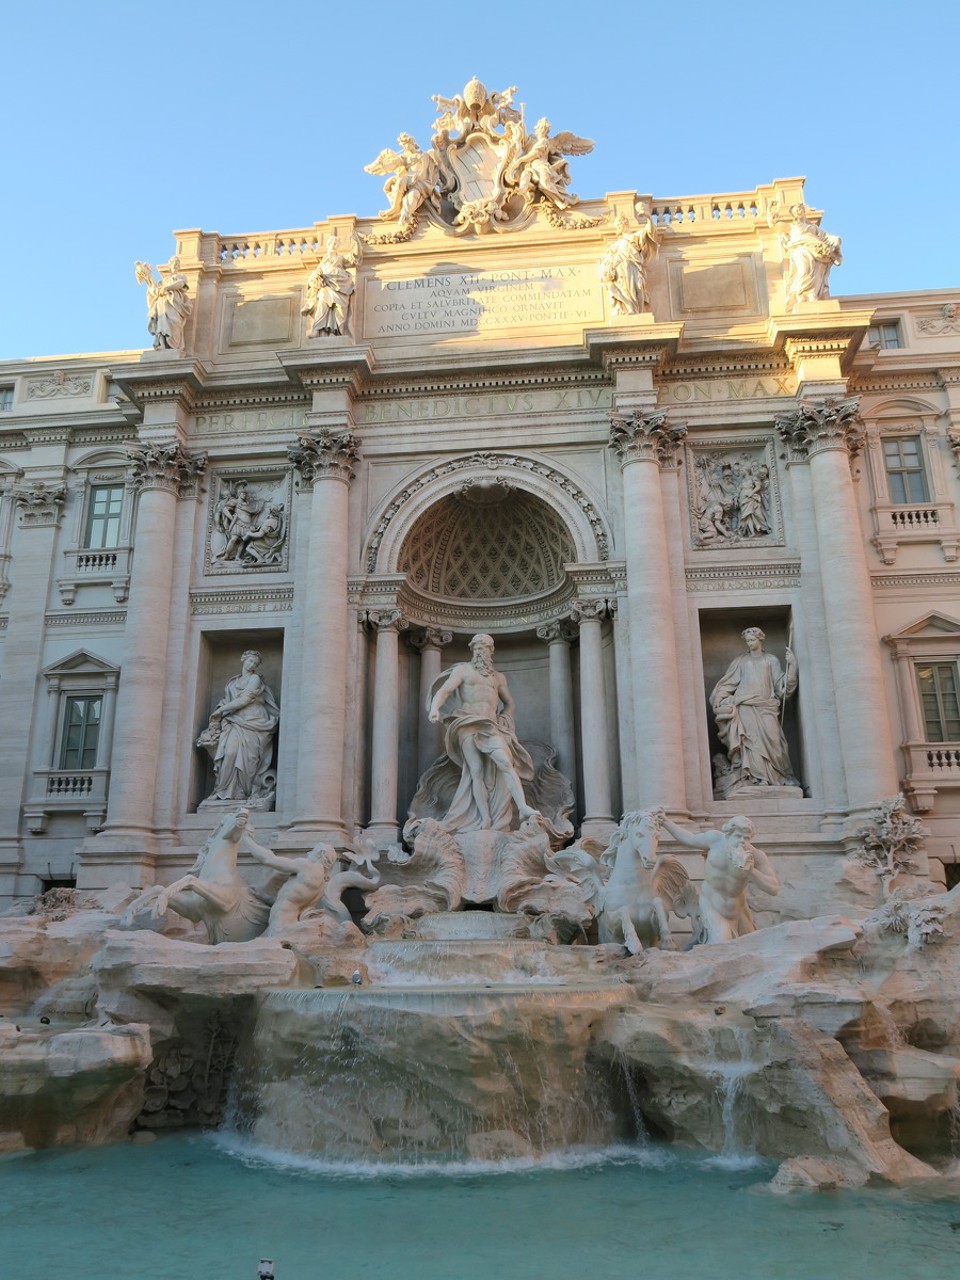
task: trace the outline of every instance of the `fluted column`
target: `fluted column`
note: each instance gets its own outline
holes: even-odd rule
[[[609,761],[609,746],[602,635],[602,622],[610,610],[607,600],[596,598],[575,601],[571,614],[580,631],[580,711],[584,806],[582,828],[585,834],[592,834],[592,828],[606,832],[613,821]]]
[[[398,838],[397,810],[399,750],[399,632],[409,625],[398,609],[369,611],[366,622],[376,635],[375,678],[371,759],[371,818],[368,831],[374,838],[388,843]]]
[[[638,412],[611,419],[611,446],[619,456],[623,477],[625,546],[631,677],[637,742],[635,792],[642,807],[661,805],[675,812],[685,808],[682,720],[669,559],[660,475],[661,467],[672,464],[680,442],[686,434],[685,426],[667,424],[665,412]]]
[[[892,742],[882,691],[880,645],[875,628],[873,601],[850,463],[863,444],[857,400],[834,398],[801,403],[794,412],[777,420],[777,428],[799,462],[806,459],[809,465],[833,686],[850,807],[859,809],[868,808],[898,789]]]
[[[576,773],[575,732],[570,644],[575,632],[568,622],[559,619],[537,628],[537,637],[548,644],[551,745],[557,750],[557,768],[570,781],[575,793],[577,784]]]
[[[167,665],[177,503],[180,497],[196,494],[197,480],[205,468],[206,455],[189,456],[177,442],[151,445],[131,451],[131,488],[139,492],[123,658],[116,708],[107,819],[97,843],[151,851],[157,779],[158,742],[164,695],[170,677]]]
[[[314,840],[343,837],[342,795],[346,717],[348,601],[347,597],[349,484],[354,475],[352,464],[359,457],[359,442],[350,429],[323,428],[301,436],[288,453],[306,486],[312,487],[310,532],[303,602],[303,645],[299,708],[300,727],[296,801],[299,809],[293,827]]]
[[[442,649],[452,641],[452,631],[428,627],[409,637],[409,644],[420,653],[420,672],[419,699],[417,711],[418,779],[442,752],[443,734],[442,722],[431,723],[427,717],[427,710],[432,686],[440,674],[442,663]]]

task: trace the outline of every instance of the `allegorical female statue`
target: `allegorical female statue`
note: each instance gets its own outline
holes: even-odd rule
[[[727,776],[730,787],[739,784],[754,786],[797,786],[781,724],[782,701],[796,690],[798,679],[796,660],[790,647],[785,652],[786,672],[782,669],[776,657],[763,651],[764,632],[758,627],[749,627],[741,634],[748,651],[735,659],[709,695],[718,733],[726,749],[730,770]]]
[[[262,660],[260,653],[250,650],[241,655],[241,673],[227,682],[224,697],[213,710],[208,727],[197,740],[197,745],[206,748],[212,754],[216,781],[214,789],[207,801],[243,802],[248,808],[267,808],[272,804],[275,794],[275,778],[272,771],[274,737],[279,721],[279,709],[269,688],[257,672]]]

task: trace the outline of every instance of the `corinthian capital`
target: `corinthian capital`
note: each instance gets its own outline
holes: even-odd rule
[[[192,455],[185,453],[177,441],[164,445],[146,445],[141,448],[131,448],[127,450],[130,460],[131,484],[134,489],[163,489],[180,496],[187,492],[204,472],[207,460],[207,454]]]
[[[687,433],[686,425],[679,424],[668,424],[666,412],[660,410],[647,413],[635,412],[624,418],[612,416],[609,445],[618,455],[622,467],[632,460],[652,460],[662,466],[673,460],[677,448]]]
[[[802,402],[792,413],[775,419],[775,425],[783,440],[800,459],[828,449],[846,449],[853,460],[863,447],[864,438],[858,397],[848,399],[830,398],[815,402]]]
[[[57,524],[66,498],[66,487],[61,483],[40,480],[33,483],[12,488],[10,492],[20,517],[20,525],[40,527]]]
[[[353,465],[359,458],[360,441],[349,428],[337,430],[322,427],[309,434],[298,434],[297,443],[288,448],[289,459],[299,471],[305,483],[312,485],[318,478],[330,476],[350,481],[354,476]]]

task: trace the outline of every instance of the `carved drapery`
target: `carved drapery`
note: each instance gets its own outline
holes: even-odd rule
[[[859,454],[864,442],[864,431],[859,409],[859,399],[855,397],[843,399],[835,397],[816,401],[802,402],[791,413],[778,417],[775,421],[776,428],[784,442],[798,459],[803,459],[828,449],[846,449],[852,461]]]
[[[334,429],[322,427],[312,432],[298,434],[297,443],[288,448],[288,457],[299,472],[306,485],[313,485],[317,479],[328,475],[350,481],[354,476],[353,464],[359,460],[361,442],[350,428]]]
[[[622,467],[633,460],[654,460],[662,467],[672,462],[675,457],[678,446],[687,434],[687,426],[677,423],[668,423],[666,411],[659,410],[651,412],[634,412],[627,417],[611,416],[610,440],[609,445],[617,453]]]

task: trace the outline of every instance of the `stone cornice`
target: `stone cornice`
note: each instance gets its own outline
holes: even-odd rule
[[[727,562],[688,566],[685,571],[686,584],[688,592],[759,588],[764,589],[800,586],[801,564],[799,560],[784,560],[775,562],[751,563],[737,563]]]
[[[792,366],[784,353],[731,352],[703,353],[695,357],[679,357],[668,362],[660,374],[660,379],[686,381],[702,378],[720,378],[753,375],[761,376],[792,373]]]
[[[309,391],[336,388],[346,389],[354,395],[358,394],[366,379],[373,374],[375,363],[372,353],[366,348],[346,348],[339,346],[317,348],[309,352],[299,351],[277,353],[277,358],[291,382]]]
[[[684,328],[682,323],[652,323],[645,317],[636,317],[645,323],[634,325],[612,326],[608,328],[587,330],[584,334],[584,344],[592,360],[600,364],[608,371],[626,367],[661,367],[667,359],[675,356]]]
[[[636,411],[625,417],[612,415],[609,446],[617,453],[622,468],[631,462],[645,460],[655,461],[662,467],[674,459],[678,446],[687,434],[687,427],[683,424],[667,422],[667,414],[663,409],[651,412]]]
[[[142,408],[146,403],[173,401],[180,407],[190,411],[204,383],[204,369],[195,360],[152,356],[146,353],[141,364],[134,366],[123,366],[110,370],[107,375],[135,405]]]
[[[607,386],[609,381],[603,370],[590,367],[556,369],[549,367],[527,369],[516,373],[500,370],[477,372],[461,375],[454,373],[429,377],[419,376],[379,378],[363,386],[361,394],[363,400],[402,396],[459,395],[488,392],[494,393],[506,390],[541,389],[559,386],[596,385]]]
[[[197,589],[190,592],[190,607],[192,615],[238,614],[256,612],[290,612],[293,606],[294,590],[292,586],[276,585],[266,585],[252,588],[233,587],[229,589]]]

